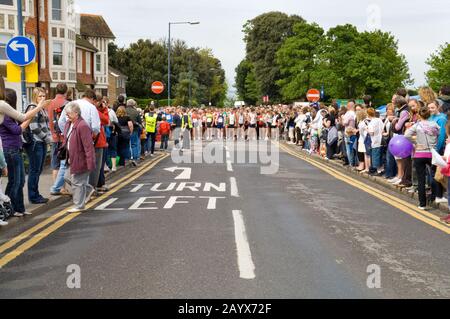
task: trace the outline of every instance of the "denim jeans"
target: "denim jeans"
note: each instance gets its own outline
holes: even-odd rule
[[[27,184],[28,188],[28,197],[30,202],[34,202],[39,200],[43,197],[39,192],[39,182],[40,176],[43,170],[45,160],[47,151],[47,144],[42,142],[35,142],[30,145],[24,148],[27,154],[29,159],[29,171]]]
[[[355,153],[354,144],[356,142],[357,136],[355,135],[349,137],[345,136],[345,142],[347,157],[350,165],[352,166],[356,166],[356,157]]]
[[[11,199],[11,203],[13,207],[15,212],[21,213],[25,212],[24,199],[23,192],[23,188],[25,184],[25,172],[21,149],[16,148],[10,149],[4,149],[4,153],[8,171],[8,182],[5,193]]]
[[[386,157],[385,176],[387,178],[392,178],[396,176],[397,174],[397,166],[396,161],[394,157],[388,149],[386,152]]]
[[[64,178],[66,170],[66,164],[65,166],[66,161],[65,160],[61,160],[60,163],[60,167],[55,181],[53,185],[50,190],[51,193],[56,193],[60,192],[63,187],[65,183],[65,179]]]
[[[168,146],[169,135],[168,134],[165,134],[161,135],[161,142],[160,149],[163,150],[161,149],[167,150]]]
[[[156,139],[156,132],[152,133],[148,133],[147,131],[147,134],[148,148],[151,154],[153,154],[155,149]]]
[[[381,147],[377,147],[375,148],[371,148],[371,165],[373,169],[377,169],[378,170],[382,165],[382,156],[381,152],[382,148]]]
[[[132,159],[137,160],[140,158],[140,135],[138,130],[136,130],[131,134],[130,143],[131,151],[131,155]]]

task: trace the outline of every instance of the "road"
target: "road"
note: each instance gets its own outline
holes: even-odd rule
[[[179,163],[169,156],[124,178],[111,193],[99,198],[88,211],[79,215],[67,215],[61,207],[58,217],[48,221],[59,210],[49,212],[0,235],[0,298],[446,298],[450,297],[450,229],[433,222],[426,222],[391,203],[388,191],[380,198],[326,172],[322,169],[281,149],[275,143],[271,164],[278,166],[275,174],[261,174],[261,168],[268,165],[261,162],[236,163],[233,143],[228,146],[228,157],[224,146],[218,146],[223,152],[224,161],[220,163]],[[68,282],[79,283],[79,288],[68,288]],[[261,149],[244,153],[260,156]],[[190,153],[201,154],[201,150],[196,148]],[[243,143],[238,146],[241,150],[245,147]]]

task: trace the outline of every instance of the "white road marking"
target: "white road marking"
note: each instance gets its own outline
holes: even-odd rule
[[[247,237],[246,232],[245,226],[241,210],[232,210],[233,215],[235,231],[235,239],[237,251],[237,257],[238,265],[240,273],[240,278],[247,279],[255,279],[255,272],[254,274],[255,267],[252,258],[250,248]]]
[[[183,179],[190,179],[191,175],[191,168],[187,167],[172,167],[163,169],[173,173],[176,170],[183,170],[183,172],[176,177],[175,178],[176,180]]]
[[[157,207],[140,207],[141,205],[146,204],[156,204],[156,202],[152,201],[148,201],[148,199],[162,199],[166,197],[164,196],[151,196],[149,197],[140,197],[133,205],[129,207],[129,210],[155,210],[159,208]]]
[[[233,170],[231,163],[231,161],[229,160],[226,161],[227,167],[227,171],[232,172]]]
[[[94,209],[95,210],[109,210],[114,211],[123,210],[123,208],[107,208],[108,206],[112,204],[119,199],[117,198],[111,198],[105,202]]]
[[[216,209],[216,205],[217,199],[224,199],[227,197],[217,197],[205,196],[201,196],[198,198],[204,199],[208,199],[207,209],[210,210],[214,210]]]
[[[138,185],[131,190],[129,191],[132,192],[137,192],[145,185],[147,184],[131,184],[134,185]]]
[[[236,179],[235,177],[230,177],[230,195],[233,197],[239,197],[238,189]]]

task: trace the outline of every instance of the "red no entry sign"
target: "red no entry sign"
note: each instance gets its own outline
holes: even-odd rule
[[[156,81],[152,83],[151,88],[152,92],[156,94],[161,94],[164,90],[165,88],[163,83],[159,81]]]
[[[306,96],[308,101],[311,102],[318,102],[320,99],[320,91],[316,89],[309,89]]]

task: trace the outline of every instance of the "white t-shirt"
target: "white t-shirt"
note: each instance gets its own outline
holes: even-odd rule
[[[379,118],[372,118],[371,121],[368,126],[368,131],[371,135],[371,137],[372,145],[371,143],[372,148],[376,148],[381,147],[382,138],[382,134],[384,125],[381,119]]]

